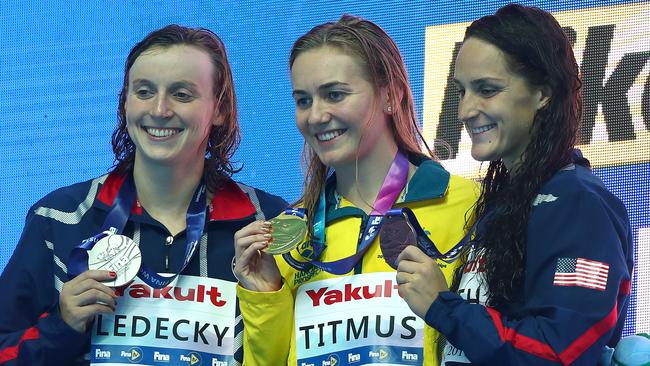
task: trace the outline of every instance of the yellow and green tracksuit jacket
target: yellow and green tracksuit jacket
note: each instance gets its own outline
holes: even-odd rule
[[[337,276],[313,267],[305,271],[299,271],[288,265],[280,255],[276,260],[283,278],[283,288],[274,292],[254,292],[239,286],[237,290],[245,326],[244,341],[244,362],[245,366],[297,365],[294,323],[294,298],[297,290],[302,284],[332,278]],[[412,209],[422,227],[441,252],[446,252],[461,240],[467,231],[466,219],[473,223],[472,210],[480,189],[475,182],[448,173],[439,163],[427,159],[411,160],[418,167],[394,207],[408,207]],[[335,180],[331,176],[326,185],[327,210],[326,215],[326,247],[319,260],[329,262],[353,255],[356,251],[360,227],[368,215],[335,192]],[[374,272],[396,272],[383,259],[377,236],[356,268],[344,276]],[[437,344],[438,332],[425,325],[424,338],[424,365],[437,365],[440,350]],[[438,262],[450,285],[455,270],[460,263],[447,264]],[[299,254],[291,253],[298,259]]]

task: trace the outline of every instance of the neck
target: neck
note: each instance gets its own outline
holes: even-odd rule
[[[373,150],[358,159],[358,166],[354,161],[349,164],[344,164],[335,167],[337,184],[337,191],[356,206],[369,213],[373,210],[373,205],[396,154],[398,149],[392,138],[391,141],[378,141]]]
[[[134,178],[138,199],[143,208],[154,218],[163,224],[174,236],[186,228],[186,214],[193,195],[202,177],[204,161],[199,161],[195,164],[179,166],[172,166],[146,162],[142,161],[137,154],[134,164]]]

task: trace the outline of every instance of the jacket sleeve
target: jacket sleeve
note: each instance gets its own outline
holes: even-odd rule
[[[42,231],[46,223],[31,210],[27,218],[25,227],[20,240],[9,262],[0,277],[0,287],[4,293],[0,300],[0,365],[71,365],[88,349],[88,335],[78,333],[63,321],[58,312],[58,292],[54,287],[53,261],[55,256],[48,246]]]
[[[262,292],[250,291],[238,285],[237,290],[240,308],[244,322],[244,366],[281,365],[286,365],[289,355],[294,322],[293,318],[294,298],[289,286],[284,284],[281,289],[275,292]]]
[[[610,201],[592,192],[582,192],[575,199],[553,205],[536,207],[538,211],[530,214],[524,300],[521,306],[514,305],[502,311],[477,304],[470,304],[455,293],[443,292],[434,302],[426,314],[426,322],[444,334],[452,345],[464,351],[468,359],[474,363],[499,365],[503,364],[540,365],[595,365],[608,342],[617,340],[620,335],[629,297],[632,266],[632,245],[629,223],[623,205],[613,197]],[[556,276],[556,272],[567,272],[565,265],[579,258],[601,267],[607,266],[604,284],[595,283],[589,270],[574,270],[578,275],[573,282],[566,283]]]

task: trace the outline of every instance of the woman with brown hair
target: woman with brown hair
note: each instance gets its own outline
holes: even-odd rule
[[[297,127],[304,136],[307,167],[304,193],[297,205],[307,213],[308,239],[282,257],[273,258],[267,251],[274,250],[276,225],[261,221],[250,224],[236,234],[236,273],[240,283],[238,294],[245,325],[246,365],[314,364],[335,363],[344,359],[360,363],[409,361],[429,365],[436,363],[435,333],[412,313],[396,291],[395,276],[395,259],[402,247],[386,239],[391,235],[379,230],[391,209],[411,209],[422,227],[421,236],[435,243],[434,251],[449,253],[465,235],[465,215],[475,202],[477,190],[474,182],[450,175],[440,164],[421,151],[418,125],[407,75],[399,50],[393,40],[375,23],[345,14],[339,21],[318,25],[294,42],[289,61]],[[450,279],[457,264],[451,260],[442,263]]]
[[[150,33],[132,49],[126,61],[123,85],[119,101],[118,124],[112,137],[116,163],[109,174],[52,192],[33,206],[28,215],[22,237],[0,280],[4,295],[0,301],[0,365],[82,365],[104,363],[150,363],[186,357],[191,360],[209,357],[217,361],[233,364],[241,360],[242,349],[235,339],[242,330],[237,318],[234,277],[230,268],[234,252],[232,237],[236,231],[255,219],[277,215],[286,205],[280,198],[234,182],[230,176],[235,172],[231,159],[239,142],[239,130],[233,81],[224,46],[217,35],[206,29],[170,25]]]

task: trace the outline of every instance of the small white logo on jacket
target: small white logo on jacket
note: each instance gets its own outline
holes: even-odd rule
[[[555,201],[559,198],[551,194],[538,194],[538,195],[533,202],[532,206],[536,206],[542,203]]]

